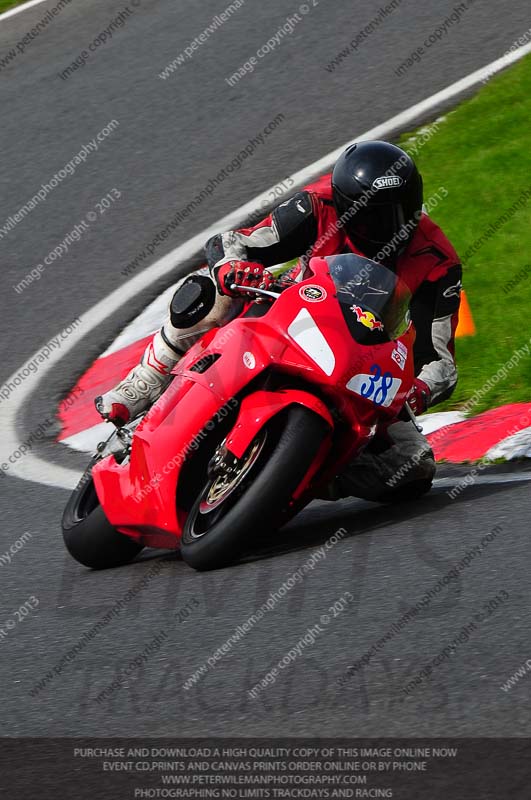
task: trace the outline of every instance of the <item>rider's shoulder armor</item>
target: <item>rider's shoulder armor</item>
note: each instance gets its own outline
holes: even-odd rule
[[[272,218],[277,229],[281,239],[293,232],[308,224],[314,217],[314,212],[312,198],[309,192],[305,191],[300,191],[275,208],[272,214]]]

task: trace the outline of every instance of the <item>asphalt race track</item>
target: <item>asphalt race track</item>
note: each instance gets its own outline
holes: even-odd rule
[[[229,570],[197,575],[173,554],[149,552],[127,568],[92,574],[66,557],[58,524],[69,493],[2,474],[2,544],[0,545],[1,629],[14,612],[33,596],[39,605],[2,638],[2,736],[78,735],[524,736],[531,734],[530,681],[505,692],[499,687],[529,657],[529,472],[494,467],[452,501],[446,491],[453,485],[451,475],[419,503],[394,508],[355,501],[312,505],[280,535],[257,544],[246,561]],[[156,250],[152,261],[203,230],[216,219],[357,135],[501,56],[529,26],[529,4],[523,0],[476,2],[420,62],[398,78],[394,70],[452,11],[454,3],[405,1],[333,72],[325,68],[380,8],[373,0],[356,9],[346,0],[308,0],[307,11],[278,47],[232,87],[225,80],[296,12],[299,4],[250,0],[165,81],[157,76],[226,7],[223,1],[138,0],[124,24],[66,80],[59,76],[125,7],[107,0],[74,1],[0,72],[1,111],[0,226],[113,119],[120,123],[30,214],[0,239],[2,353],[0,385],[55,334],[126,281],[121,272],[163,225],[279,114],[284,119],[249,158]],[[55,410],[56,402],[128,321],[170,281],[128,304],[64,360],[19,413],[21,438]],[[341,528],[337,542],[264,618],[188,691],[182,685],[300,567]],[[83,237],[19,294],[13,288],[114,188],[122,195],[84,231]],[[423,611],[397,632],[363,666],[339,685],[349,668],[475,547],[482,546],[457,577],[433,594]],[[0,60],[54,4],[47,2],[0,22]],[[255,699],[247,693],[313,626],[323,629],[288,669]],[[162,631],[163,644],[103,703],[95,698]],[[142,580],[146,584],[76,656],[65,658],[84,634]],[[402,690],[430,660],[459,637],[452,655],[408,694]],[[50,440],[41,449],[45,458],[81,468],[80,457],[62,453]],[[354,598],[341,614],[329,610],[348,591]],[[23,546],[6,560],[1,555],[25,535]]]

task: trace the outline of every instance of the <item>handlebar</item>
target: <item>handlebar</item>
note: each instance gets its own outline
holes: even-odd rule
[[[261,289],[256,287],[250,287],[242,286],[232,283],[230,287],[231,291],[236,291],[248,293],[271,298],[276,300],[280,297],[283,289],[288,287],[278,287],[282,290],[279,292],[275,292],[268,290]]]

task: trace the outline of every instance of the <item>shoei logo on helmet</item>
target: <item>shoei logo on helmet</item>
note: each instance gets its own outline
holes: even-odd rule
[[[381,176],[373,181],[372,188],[377,190],[384,189],[394,188],[399,187],[403,184],[403,179],[399,176]]]

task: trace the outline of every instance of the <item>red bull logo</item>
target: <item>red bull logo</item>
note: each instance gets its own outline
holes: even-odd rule
[[[369,311],[364,311],[358,306],[355,305],[350,308],[355,313],[358,322],[371,330],[383,330],[383,323],[377,319],[373,313]]]

